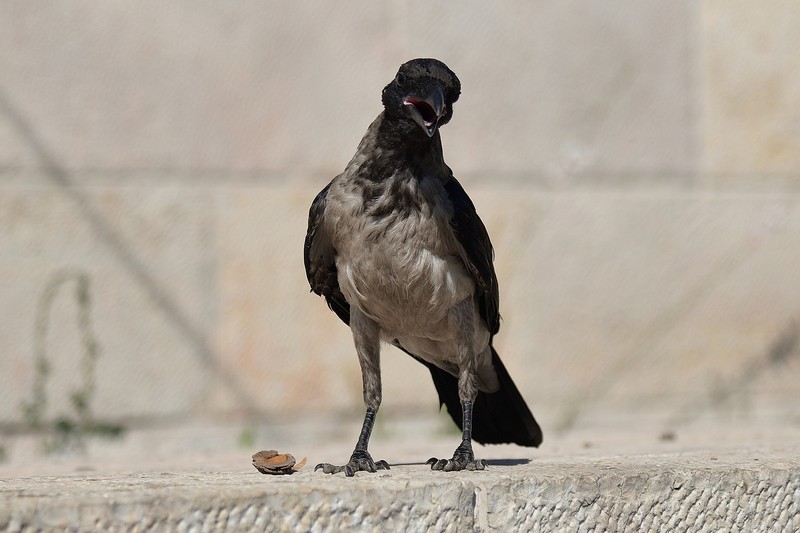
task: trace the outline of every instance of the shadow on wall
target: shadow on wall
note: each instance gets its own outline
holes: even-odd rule
[[[727,381],[715,383],[707,397],[695,397],[677,410],[667,423],[668,432],[690,423],[709,410],[720,410],[730,407],[736,402],[743,401],[749,386],[757,381],[769,371],[786,366],[792,358],[800,358],[800,324],[796,321],[792,321],[778,334],[770,346],[762,353],[752,358],[739,368],[735,376]]]

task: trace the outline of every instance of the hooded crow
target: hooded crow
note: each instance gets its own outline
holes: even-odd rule
[[[396,346],[429,368],[441,402],[462,431],[462,439],[451,459],[429,459],[432,470],[484,469],[486,461],[474,459],[472,440],[482,443],[514,443],[525,446],[538,446],[542,440],[541,430],[491,344],[500,324],[498,283],[493,265],[493,249],[486,229],[467,194],[444,161],[439,129],[453,118],[453,105],[460,96],[460,79],[443,63],[434,59],[416,59],[403,64],[382,93],[383,110],[370,126],[347,167],[318,194],[310,209],[304,249],[305,270],[313,292],[324,297],[331,310],[351,328],[361,369],[366,412],[361,433],[348,463],[339,467],[325,462],[315,467],[327,473],[388,470],[387,461],[373,461],[367,447],[382,397],[380,369],[381,340]]]

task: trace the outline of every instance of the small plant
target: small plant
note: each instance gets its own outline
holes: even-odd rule
[[[253,427],[248,425],[242,428],[239,434],[238,440],[238,444],[240,448],[248,448],[252,447],[255,443],[256,439],[256,433]]]
[[[34,332],[34,379],[32,387],[32,399],[21,406],[23,417],[31,429],[45,434],[44,449],[47,454],[74,450],[84,450],[87,435],[118,437],[124,432],[120,425],[101,423],[95,420],[91,410],[91,402],[95,392],[95,369],[99,351],[92,326],[90,280],[88,273],[82,271],[62,270],[56,272],[47,283],[38,303]],[[47,406],[47,383],[52,371],[47,352],[47,340],[53,303],[61,288],[74,281],[75,287],[75,299],[77,306],[77,323],[83,348],[83,357],[81,361],[82,385],[70,392],[70,404],[73,411],[72,415],[63,414],[49,422],[45,420],[45,410]]]

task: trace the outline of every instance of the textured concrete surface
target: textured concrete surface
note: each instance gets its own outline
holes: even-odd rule
[[[489,468],[481,472],[450,473],[432,472],[422,462],[430,453],[447,454],[457,439],[407,437],[398,441],[375,437],[373,456],[388,459],[393,469],[375,474],[359,473],[351,479],[311,471],[316,461],[344,459],[350,451],[344,439],[309,445],[296,440],[289,451],[299,458],[309,449],[309,465],[293,476],[263,476],[249,465],[250,450],[204,453],[185,452],[157,458],[132,455],[101,461],[55,458],[51,464],[0,466],[0,531],[96,530],[139,531],[150,529],[188,531],[330,531],[344,528],[371,531],[793,531],[800,528],[800,433],[796,430],[721,430],[718,424],[675,439],[657,439],[643,431],[596,433],[594,441],[554,437],[539,451],[510,446],[476,447],[477,455],[488,459]]]

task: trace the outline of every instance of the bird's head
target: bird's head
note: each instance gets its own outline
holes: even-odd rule
[[[428,137],[433,137],[439,127],[447,123],[452,116],[453,103],[458,100],[460,93],[460,82],[456,75],[443,63],[435,59],[414,59],[401,65],[394,79],[383,90],[382,101],[386,111],[390,116],[407,122],[414,127],[418,126]]]

